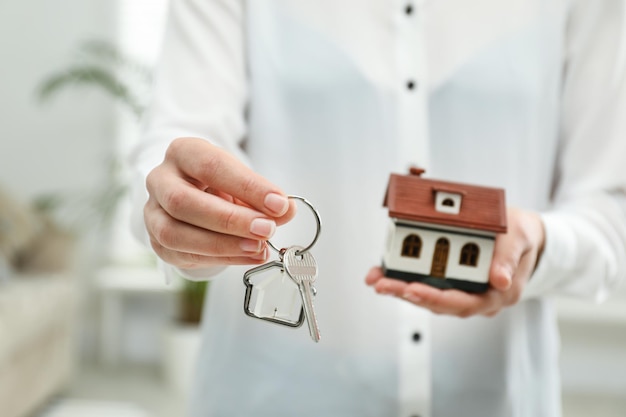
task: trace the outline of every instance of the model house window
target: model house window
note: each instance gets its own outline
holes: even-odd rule
[[[417,235],[411,234],[404,239],[402,249],[402,256],[407,257],[419,258],[421,250],[422,244],[421,238]]]
[[[443,213],[454,214],[459,214],[461,206],[462,200],[462,195],[459,193],[455,193],[446,191],[442,191],[438,190],[435,196],[435,210]]]
[[[473,266],[477,266],[479,254],[479,248],[476,244],[472,243],[468,243],[463,246],[461,251],[460,262],[461,265]]]
[[[447,198],[442,201],[442,205],[445,206],[454,207],[454,202],[451,198]]]

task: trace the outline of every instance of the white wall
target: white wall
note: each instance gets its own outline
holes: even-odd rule
[[[29,200],[46,193],[81,193],[97,186],[108,173],[107,162],[114,149],[116,132],[115,103],[109,96],[92,88],[69,88],[43,105],[37,97],[37,89],[45,78],[75,63],[77,48],[83,42],[94,39],[112,41],[116,40],[115,3],[101,0],[3,0],[0,4],[0,187],[13,192],[18,199]],[[81,316],[81,349],[92,343],[83,329],[91,329],[90,321],[94,319],[93,303],[85,301]],[[81,287],[87,294],[90,285],[89,272],[80,255],[79,276]]]
[[[120,352],[122,359],[129,362],[149,364],[158,363],[163,353],[162,344],[162,335],[172,318],[174,307],[170,305],[165,305],[163,297],[152,297],[138,296],[128,302],[125,310],[123,328],[119,330],[124,336],[121,341]],[[118,38],[119,44],[125,55],[150,68],[154,66],[160,50],[168,0],[118,0]],[[130,217],[131,209],[130,200],[121,201],[117,221],[113,233],[114,244],[110,254],[115,262],[126,264],[141,261],[147,250],[136,242],[130,233]],[[119,131],[117,149],[121,154],[126,155],[139,138],[141,131],[136,119],[129,112],[118,112]],[[129,282],[133,276],[128,276]]]
[[[39,104],[35,89],[45,77],[71,63],[74,51],[81,41],[92,39],[113,39],[115,35],[114,14],[114,3],[100,0],[67,0],[54,2],[43,0],[6,0],[0,3],[0,105],[0,185],[11,190],[25,199],[50,191],[75,189],[93,186],[105,174],[105,157],[110,152],[115,132],[112,102],[106,95],[90,90],[67,90],[46,105]]]
[[[572,396],[591,395],[601,397],[614,397],[626,400],[626,285],[622,285],[606,302],[598,305],[591,302],[562,297],[557,300],[562,345],[560,361],[564,392]],[[626,408],[622,407],[622,415],[626,415]]]

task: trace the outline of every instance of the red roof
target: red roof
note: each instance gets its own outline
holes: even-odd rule
[[[507,229],[505,199],[504,189],[427,179],[420,177],[422,171],[411,169],[412,175],[391,174],[384,203],[383,205],[389,209],[389,216],[393,218],[457,227],[501,233],[505,233]],[[444,213],[435,210],[435,196],[437,191],[461,194],[462,200],[459,214]]]

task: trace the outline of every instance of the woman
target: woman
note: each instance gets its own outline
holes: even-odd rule
[[[134,224],[163,261],[167,274],[181,273],[191,279],[213,279],[203,322],[203,339],[190,414],[196,416],[521,416],[560,416],[558,335],[549,296],[567,294],[602,301],[624,276],[626,172],[619,167],[626,150],[624,113],[626,109],[624,1],[456,0],[389,1],[173,0],[151,110],[146,121],[145,137],[132,158],[141,186]],[[487,293],[478,295],[389,280],[379,269],[388,221],[381,205],[389,172],[405,172],[408,164],[426,167],[428,177],[505,188],[509,232],[497,237]],[[278,247],[307,244],[313,237],[303,223],[312,221],[307,209],[296,211],[285,195],[298,194],[312,202],[323,218],[321,237],[311,250],[319,267],[315,305],[323,340],[315,345],[306,334],[246,317],[242,311],[244,271],[276,257],[264,243],[268,238]]]

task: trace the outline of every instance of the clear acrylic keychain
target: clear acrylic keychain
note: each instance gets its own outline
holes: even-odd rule
[[[321,231],[321,219],[318,212],[309,201],[302,197],[291,195],[287,198],[299,200],[308,206],[314,214],[317,228],[313,240],[308,246],[304,247],[293,245],[285,248],[279,249],[268,240],[267,244],[278,254],[280,258],[249,270],[244,274],[243,281],[246,287],[244,302],[244,311],[248,316],[291,327],[299,327],[307,320],[311,336],[316,342],[320,339],[312,301],[315,291],[312,285],[317,275],[317,267],[314,259],[309,251],[318,239]]]

